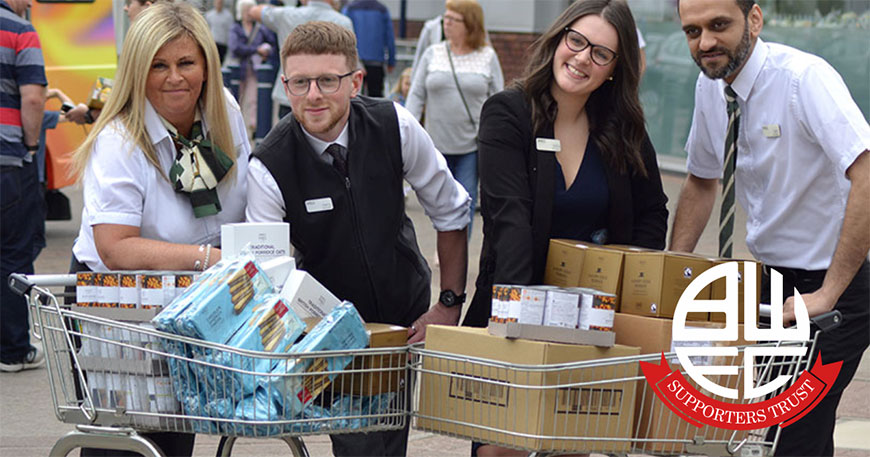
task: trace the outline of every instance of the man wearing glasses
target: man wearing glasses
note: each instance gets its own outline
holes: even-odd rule
[[[470,198],[461,185],[452,178],[445,161],[423,129],[408,111],[393,102],[358,96],[364,78],[357,66],[356,41],[352,31],[333,23],[317,21],[298,26],[287,38],[281,52],[284,73],[281,78],[293,114],[280,120],[255,151],[249,170],[247,220],[253,222],[288,221],[299,267],[309,272],[337,296],[353,303],[367,322],[391,323],[409,327],[409,342],[422,341],[428,324],[457,325],[464,300],[467,265],[467,234]],[[403,179],[410,183],[436,230],[441,273],[441,296],[430,309],[430,271],[417,245],[414,228],[404,209]],[[332,437],[334,455],[405,455],[408,428],[400,431]]]
[[[783,429],[776,455],[833,455],[833,436],[837,406],[844,388],[849,384],[870,341],[868,306],[870,299],[870,265],[866,260],[870,243],[870,128],[839,74],[826,61],[788,46],[761,41],[762,11],[754,0],[679,0],[680,17],[692,56],[702,71],[696,86],[694,116],[687,144],[689,174],[681,192],[672,233],[671,249],[692,252],[708,219],[716,197],[719,177],[723,177],[723,203],[720,213],[720,256],[730,257],[736,199],[747,212],[747,245],[754,257],[765,264],[761,302],[770,292],[768,273],[771,267],[783,275],[784,322],[794,321],[792,291],[797,287],[811,317],[835,309],[843,314],[841,326],[820,336],[817,343],[825,363],[844,361],[836,382],[821,402],[801,420]]]

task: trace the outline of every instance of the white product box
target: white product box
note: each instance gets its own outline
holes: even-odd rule
[[[257,261],[261,263],[273,258],[283,256],[290,256],[291,252],[290,239],[290,228],[288,223],[282,222],[278,223],[246,223],[224,224],[221,228],[221,259],[230,259],[238,257],[246,246]]]
[[[547,293],[544,318],[544,325],[549,326],[572,328],[576,328],[579,319],[580,303],[580,295],[575,292],[564,290],[549,290]]]
[[[322,318],[331,312],[341,301],[311,275],[303,270],[291,270],[280,294],[297,314],[301,319],[312,318]]]
[[[276,294],[280,292],[281,288],[286,281],[291,271],[295,270],[296,266],[294,258],[289,256],[280,256],[260,263],[261,269],[270,279],[275,289]]]

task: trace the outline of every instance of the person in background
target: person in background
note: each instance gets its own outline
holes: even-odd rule
[[[665,247],[668,213],[654,148],[646,133],[642,108],[639,99],[639,53],[634,20],[625,0],[581,0],[571,4],[533,44],[524,74],[508,89],[488,99],[481,113],[480,138],[481,207],[484,237],[475,294],[462,325],[485,327],[491,315],[492,284],[537,285],[543,282],[549,239],[566,238],[598,243],[627,244],[660,250]],[[472,455],[526,455],[517,451],[474,443]]]
[[[359,56],[365,69],[364,80],[365,94],[372,97],[383,97],[384,79],[384,66],[386,62],[386,72],[392,72],[396,62],[396,51],[392,20],[386,6],[376,0],[354,0],[343,8],[342,13],[351,19],[357,39]],[[385,53],[388,57],[385,63]]]
[[[82,183],[84,204],[79,235],[74,245],[71,271],[148,270],[204,270],[220,260],[220,228],[222,224],[244,221],[247,167],[250,149],[243,118],[235,101],[223,87],[218,54],[207,24],[200,13],[186,3],[157,3],[140,14],[130,28],[121,53],[112,94],[84,142],[74,153],[74,169]],[[192,455],[194,436],[179,433],[146,434],[168,455]],[[89,448],[82,455],[119,455],[117,451],[103,453]]]
[[[501,67],[494,49],[486,43],[483,11],[477,0],[447,0],[444,16],[444,29],[447,40],[430,46],[424,54],[414,75],[405,106],[418,120],[422,118],[425,109],[425,127],[439,151],[444,154],[451,172],[472,197],[472,210],[476,199],[478,183],[477,134],[481,107],[487,98],[503,89],[504,83]],[[469,223],[469,235],[473,228]]]
[[[290,236],[301,268],[307,271],[338,297],[354,304],[366,322],[390,323],[409,327],[409,343],[423,341],[428,324],[456,325],[464,302],[467,267],[467,227],[469,216],[469,196],[452,177],[445,162],[422,127],[403,107],[387,100],[359,96],[363,77],[358,67],[356,41],[352,30],[331,22],[315,21],[298,26],[285,40],[281,53],[283,64],[282,85],[292,105],[292,115],[282,118],[257,148],[249,169],[247,220],[251,222],[289,222],[293,228]],[[413,225],[406,213],[402,190],[403,179],[409,180],[437,232],[437,247],[441,260],[441,294],[438,302],[430,307],[431,272],[419,250]],[[363,434],[331,435],[335,456],[397,456],[406,454],[408,427],[401,430]]]
[[[412,72],[411,79],[414,80],[414,73],[425,51],[433,44],[438,43],[444,40],[443,18],[442,14],[426,21],[421,29],[415,49],[415,53],[411,68]]]
[[[273,52],[277,52],[276,38],[274,33],[254,20],[250,13],[251,9],[257,4],[254,0],[239,0],[237,7],[238,22],[234,23],[230,33],[229,48],[230,55],[239,60],[239,65],[242,77],[239,90],[240,98],[239,102],[241,106],[249,131],[254,132],[256,128],[257,116],[257,99],[258,83],[255,68],[263,61],[269,58]]]
[[[775,455],[833,456],[836,413],[844,388],[850,383],[870,341],[870,265],[867,260],[870,239],[870,127],[838,72],[821,58],[784,45],[762,41],[763,13],[754,0],[680,0],[678,12],[691,54],[701,70],[695,89],[695,110],[686,146],[688,175],[681,191],[671,237],[671,250],[692,252],[709,218],[718,192],[719,177],[723,178],[723,202],[719,217],[721,257],[731,257],[735,202],[739,202],[747,214],[747,248],[763,266],[761,303],[770,303],[770,270],[782,274],[783,326],[794,322],[794,289],[800,292],[810,317],[835,309],[843,313],[840,326],[819,336],[816,343],[824,361],[843,361],[836,381],[824,398],[803,418],[783,429]]]
[[[13,372],[40,367],[45,363],[42,349],[30,343],[27,303],[24,297],[12,292],[8,284],[8,276],[13,273],[34,274],[33,263],[39,240],[39,227],[43,225],[44,201],[41,197],[37,163],[34,157],[39,148],[39,136],[44,113],[46,81],[43,56],[38,35],[32,25],[24,17],[31,4],[30,0],[0,0],[0,30],[3,38],[0,42],[0,62],[3,66],[3,83],[0,87],[0,176],[2,181],[0,223],[0,292],[0,372]]]
[[[229,10],[224,8],[224,0],[214,0],[213,8],[205,13],[204,16],[209,26],[213,38],[216,44],[220,58],[220,62],[223,63],[229,46],[230,32],[234,22],[233,13]]]
[[[410,90],[411,82],[412,67],[407,67],[402,72],[399,77],[390,94],[389,98],[403,106],[405,105],[408,94]]]
[[[638,42],[640,53],[640,75],[641,79],[645,72],[646,66],[647,61],[645,48],[646,46],[646,42],[639,28],[637,28],[637,32]]]
[[[278,43],[284,44],[287,37],[298,26],[310,21],[327,21],[336,23],[353,31],[353,24],[348,17],[335,10],[332,0],[299,0],[300,6],[289,6],[279,7],[267,5],[259,5],[251,9],[251,16],[277,34]],[[291,105],[283,88],[280,72],[276,78],[272,94],[272,98],[278,109],[278,118],[282,118],[291,111]]]

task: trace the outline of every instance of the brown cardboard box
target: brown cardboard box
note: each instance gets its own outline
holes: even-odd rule
[[[431,326],[427,328],[426,349],[436,351],[492,360],[492,363],[475,360],[453,360],[432,355],[424,356],[420,390],[418,428],[491,443],[542,451],[628,452],[630,445],[629,439],[633,426],[636,382],[628,381],[558,388],[553,386],[567,385],[609,379],[623,379],[637,376],[639,366],[636,362],[560,370],[535,370],[515,368],[514,364],[546,365],[636,355],[639,348],[618,345],[610,348],[510,339],[489,335],[486,329],[444,326]],[[553,438],[562,436],[614,438],[622,441],[569,440]],[[463,422],[469,424],[449,423],[445,420]],[[534,435],[530,437],[521,437],[514,434]],[[496,431],[481,428],[490,427]]]
[[[549,246],[544,284],[562,287],[585,287],[612,294],[618,295],[622,278],[623,251],[580,241],[561,239],[552,239]]]
[[[406,377],[406,358],[404,354],[375,354],[373,355],[358,355],[345,369],[353,372],[337,376],[333,383],[336,389],[344,393],[369,396],[389,392],[395,392],[399,390]],[[408,334],[407,328],[395,325],[378,323],[365,323],[370,339],[369,348],[388,348],[406,346]],[[311,330],[319,319],[315,318],[304,319],[307,325],[306,332]],[[368,372],[360,372],[360,370],[380,370]]]
[[[756,290],[755,297],[756,316],[758,316],[758,304],[760,299],[761,287],[761,278],[762,274],[761,267],[761,263],[752,260],[724,259],[712,259],[713,265],[714,266],[733,260],[739,262],[738,270],[740,274],[738,286],[738,302],[739,306],[738,311],[738,322],[743,325],[744,321],[744,284],[743,280],[744,276],[744,262],[750,262],[755,266],[756,272],[756,282],[755,286]],[[711,283],[711,299],[717,300],[726,299],[726,294],[725,290],[726,284],[725,278],[721,278]],[[719,322],[725,322],[725,313],[710,313],[710,321]]]
[[[672,318],[677,304],[686,287],[699,275],[712,265],[709,259],[689,254],[657,251],[625,251],[620,312],[656,317]],[[708,321],[708,313],[689,313],[688,320]],[[710,299],[710,286],[708,285],[694,298],[699,299]]]
[[[551,239],[549,245],[544,280],[544,284],[562,287],[578,287],[583,266],[586,250],[577,246],[576,242],[572,240],[558,239]]]
[[[636,416],[636,438],[662,441],[640,442],[636,446],[656,454],[680,454],[686,452],[683,443],[668,442],[664,440],[691,440],[697,436],[703,436],[705,440],[726,440],[730,438],[731,431],[709,427],[698,429],[682,419],[665,406],[658,398],[646,382],[642,381],[637,393]],[[636,346],[640,348],[642,354],[659,354],[663,352],[673,352],[675,345],[672,338],[672,320],[647,317],[622,313],[616,313],[614,323],[617,344]],[[739,386],[743,379],[738,376],[709,377],[720,384],[730,387]],[[686,327],[723,328],[723,324],[715,322],[689,322]],[[707,360],[711,364],[732,364],[717,357]],[[679,366],[679,362],[675,358],[667,360],[673,370]],[[736,442],[740,442],[748,433],[744,431],[737,434]],[[746,345],[745,341],[741,339],[736,342],[725,342],[729,345]],[[687,379],[695,388],[699,387],[687,375]],[[709,346],[719,346],[722,342],[710,342]],[[719,397],[713,397],[723,401],[733,401]],[[657,358],[653,363],[660,363]],[[742,325],[739,334],[742,334]]]

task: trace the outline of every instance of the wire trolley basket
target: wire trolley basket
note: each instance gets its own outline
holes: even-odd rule
[[[43,341],[52,399],[57,418],[62,422],[81,425],[79,431],[133,430],[196,433],[237,437],[297,437],[302,435],[353,433],[401,429],[406,425],[408,413],[407,347],[300,353],[272,353],[248,351],[158,331],[146,323],[125,322],[101,317],[92,310],[62,304],[48,288],[30,286],[29,282],[39,283],[39,276],[17,277],[29,294],[35,335]],[[64,284],[74,283],[75,275],[60,275]]]
[[[773,455],[782,428],[735,431],[706,426],[698,428],[683,420],[658,399],[640,369],[640,361],[659,364],[662,354],[643,354],[547,365],[524,365],[504,361],[516,355],[504,354],[503,361],[411,347],[410,366],[419,394],[411,408],[415,428],[440,434],[547,455],[597,453],[616,455],[635,453],[658,455],[684,455],[688,454],[762,456]],[[754,344],[753,347],[807,347],[806,356],[756,358],[752,382],[758,387],[781,375],[789,375],[794,381],[809,365],[819,330],[811,335],[811,341]],[[738,366],[738,375],[707,376],[712,381],[728,388],[740,388],[744,383],[743,354],[747,346],[740,346],[736,356],[716,356],[706,360],[696,360],[696,364]],[[835,312],[813,319],[821,329],[839,324],[839,313]],[[663,354],[671,367],[680,367],[675,352]],[[788,384],[768,395],[775,396],[788,389]],[[717,400],[735,403],[731,399],[710,395]],[[699,388],[695,382],[687,378],[692,387]],[[752,403],[744,399],[738,403]]]

